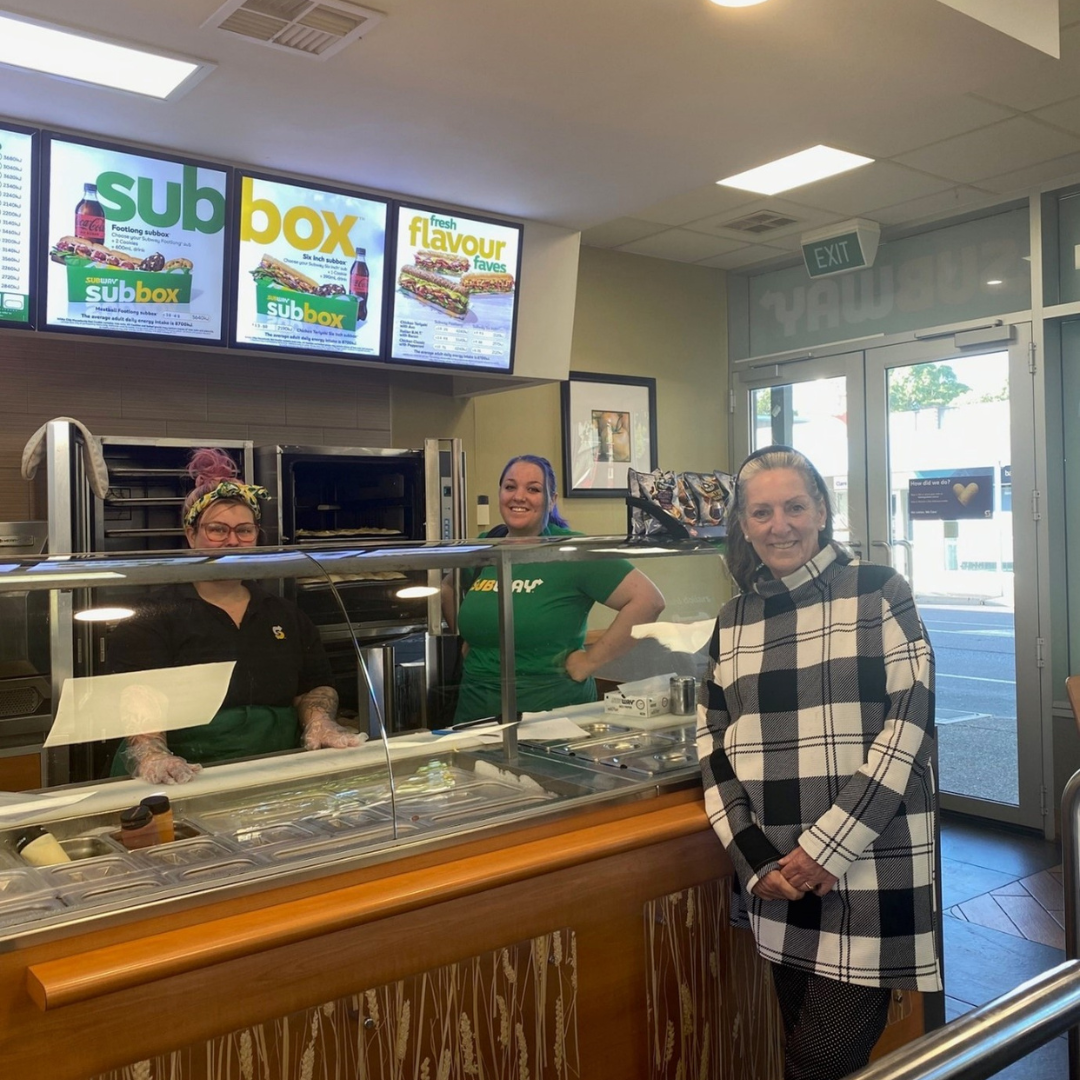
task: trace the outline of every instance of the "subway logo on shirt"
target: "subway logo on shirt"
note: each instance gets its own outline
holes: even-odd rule
[[[512,592],[519,593],[523,592],[530,593],[543,584],[543,578],[528,580],[514,580],[512,584]],[[469,592],[498,592],[498,583],[496,579],[480,579],[473,584]]]

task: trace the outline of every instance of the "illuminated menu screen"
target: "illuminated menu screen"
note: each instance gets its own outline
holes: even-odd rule
[[[502,371],[512,370],[521,252],[522,226],[467,217],[448,211],[401,205],[397,206],[392,317],[391,359],[428,365]]]
[[[30,326],[32,262],[31,236],[33,175],[33,136],[27,132],[0,126],[0,325]]]
[[[182,159],[132,153],[114,147],[69,141],[53,135],[46,144],[46,230],[39,243],[48,255],[45,326],[49,328],[132,334],[216,343],[223,341],[222,317],[228,170]]]
[[[381,357],[387,202],[353,193],[240,173],[235,293],[232,344],[361,357]]]

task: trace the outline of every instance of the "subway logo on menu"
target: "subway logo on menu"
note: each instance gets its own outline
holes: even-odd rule
[[[300,293],[277,286],[269,281],[264,280],[256,283],[256,309],[259,314],[275,320],[281,320],[296,324],[350,332],[355,332],[357,328],[357,298],[347,295],[320,296]]]
[[[103,271],[98,265],[84,266],[68,264],[68,302],[144,304],[188,304],[191,299],[191,276],[187,274],[164,274],[114,269]]]

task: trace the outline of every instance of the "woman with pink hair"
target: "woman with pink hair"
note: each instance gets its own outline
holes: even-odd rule
[[[228,691],[218,712],[204,725],[165,732],[152,730],[154,722],[163,718],[169,703],[149,687],[131,687],[123,702],[124,718],[137,733],[124,740],[113,762],[113,775],[129,773],[155,784],[181,783],[191,779],[205,764],[288,749],[357,746],[363,738],[336,723],[338,697],[316,627],[294,604],[261,588],[255,581],[209,580],[167,588],[137,615],[119,625],[109,639],[110,671],[122,672],[235,660]],[[262,504],[270,497],[266,489],[240,481],[236,464],[222,449],[201,449],[194,453],[188,471],[196,484],[183,506],[183,526],[189,546],[209,552],[253,548],[258,540]]]

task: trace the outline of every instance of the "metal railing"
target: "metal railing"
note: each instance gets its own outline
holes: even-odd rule
[[[1080,959],[1076,956],[1080,939],[1080,910],[1077,903],[1077,887],[1080,880],[1080,771],[1068,783],[1062,796],[1062,843],[1063,851],[1066,961],[981,1007],[899,1049],[850,1076],[847,1080],[984,1080],[1067,1030],[1069,1034],[1069,1080],[1080,1080]]]

